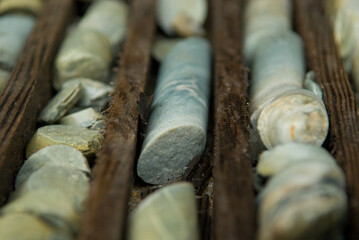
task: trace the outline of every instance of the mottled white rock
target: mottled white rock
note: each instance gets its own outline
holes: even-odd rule
[[[107,37],[111,45],[112,50],[113,54],[116,54],[120,44],[124,41],[127,32],[128,18],[128,7],[126,3],[122,1],[114,0],[107,0],[105,1],[97,1],[93,2],[87,11],[85,15],[81,20],[79,24],[79,28],[86,29],[90,29],[98,32],[102,34]]]
[[[310,91],[315,94],[318,98],[323,99],[323,94],[322,90],[319,85],[315,82],[315,72],[313,71],[309,71],[306,75],[306,77],[304,81],[304,88]]]
[[[258,49],[262,44],[268,36],[275,35],[280,32],[284,31],[288,31],[291,29],[292,11],[292,6],[291,1],[287,0],[252,0],[248,2],[245,12],[245,29],[244,48],[245,60],[248,65],[251,65],[253,59]]]
[[[38,15],[41,9],[43,4],[43,0],[1,0],[0,3],[0,14],[15,12],[23,12],[30,13],[34,15]]]
[[[294,32],[283,32],[266,40],[254,59],[250,93],[250,108],[251,120],[255,130],[254,135],[258,134],[265,147],[269,149],[279,144],[290,142],[298,142],[314,144],[320,146],[324,141],[326,137],[329,123],[327,113],[322,100],[312,92],[303,88],[304,74],[304,55],[301,39]],[[252,140],[258,140],[255,136]]]
[[[185,37],[195,35],[201,35],[204,33],[203,26],[207,16],[208,6],[207,0],[159,0],[157,3],[157,21],[159,25],[165,33],[171,36],[176,34]]]
[[[154,46],[152,50],[152,55],[158,62],[162,62],[162,61],[170,50],[179,42],[184,39],[180,38],[166,38],[160,37],[162,38],[157,38],[154,44]]]
[[[291,166],[303,161],[323,161],[323,163],[333,166],[337,166],[334,158],[323,148],[313,145],[297,143],[289,143],[285,144],[279,145],[270,150],[265,151],[260,155],[259,160],[257,167],[257,172],[262,176],[266,177],[270,177],[282,171]]]
[[[148,123],[145,137],[137,166],[137,173],[145,182],[153,184],[161,184],[173,181],[181,177],[190,161],[195,157],[201,155],[205,146],[208,116],[210,84],[210,46],[207,40],[193,37],[180,42],[168,53],[162,64],[159,75],[151,107],[151,114]]]
[[[144,239],[149,240],[190,240],[197,240],[199,238],[196,203],[194,189],[190,183],[179,183],[163,187],[143,200],[130,216],[127,240],[140,240]]]
[[[46,165],[41,168],[33,173],[28,178],[12,195],[12,199],[16,199],[21,198],[30,193],[37,190],[47,191],[54,190],[58,191],[69,199],[76,210],[81,211],[83,210],[85,201],[87,197],[90,185],[89,180],[85,173],[76,169],[65,167],[53,165]]]
[[[21,168],[16,178],[15,188],[18,188],[22,183],[28,179],[30,175],[41,168],[46,165],[53,165],[66,167],[76,169],[85,172],[89,174],[91,173],[87,160],[80,151],[72,147],[64,145],[53,145],[44,148],[40,150],[35,153],[27,160]]]
[[[69,236],[65,233],[57,230],[53,228],[37,217],[33,216],[29,214],[21,213],[16,213],[12,214],[6,215],[0,217],[0,239],[9,240],[41,240],[39,239],[54,240],[72,240],[74,236]]]
[[[108,39],[100,33],[92,30],[76,28],[71,32],[69,33],[61,47],[55,61],[55,70],[54,87],[58,90],[61,88],[62,84],[71,79],[80,77],[93,79],[103,81],[109,76],[110,65],[111,61],[111,47]]]
[[[26,157],[28,158],[34,153],[45,147],[53,145],[66,145],[75,148],[80,151],[87,157],[92,155],[96,153],[100,148],[103,140],[103,136],[97,131],[91,130],[84,128],[75,126],[63,125],[48,125],[38,129],[30,141],[27,147],[26,152]]]
[[[41,218],[43,220],[48,224],[62,231],[70,231],[74,234],[78,233],[79,227],[81,221],[80,216],[75,210],[72,203],[69,198],[65,197],[65,195],[56,189],[51,190],[47,189],[45,190],[39,190],[31,192],[13,201],[6,205],[0,210],[0,214],[28,213]]]
[[[65,88],[69,85],[80,83],[82,87],[82,92],[80,100],[78,104],[79,106],[84,107],[94,107],[100,105],[104,102],[110,101],[110,94],[114,91],[114,87],[105,83],[85,78],[77,78],[70,80],[63,85],[63,88]]]
[[[15,65],[27,39],[31,31],[36,19],[31,16],[20,14],[7,14],[9,15],[0,16],[0,64],[2,68],[6,68],[6,70],[11,70]]]
[[[60,124],[65,125],[72,125],[86,128],[90,128],[95,125],[99,121],[101,121],[102,117],[101,115],[92,108],[87,108],[87,109],[68,115],[63,118],[59,121]]]
[[[0,93],[2,92],[5,87],[10,76],[10,72],[5,70],[0,69]]]
[[[56,94],[42,111],[40,114],[39,120],[48,123],[54,123],[58,121],[60,119],[79,101],[81,97],[82,91],[82,85],[79,83],[75,84],[73,84],[69,85]]]

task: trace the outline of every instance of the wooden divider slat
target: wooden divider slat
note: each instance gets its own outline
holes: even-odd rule
[[[135,0],[131,2],[130,25],[127,39],[124,46],[124,52],[121,57],[120,68],[110,109],[108,119],[105,138],[103,146],[98,155],[97,162],[94,171],[94,179],[91,189],[88,203],[85,211],[81,234],[79,238],[83,240],[98,239],[115,240],[124,239],[126,222],[128,210],[128,202],[130,190],[132,185],[134,162],[135,162],[139,114],[137,106],[140,93],[144,91],[144,88],[150,72],[150,54],[155,31],[155,0]]]
[[[252,167],[249,149],[249,130],[250,122],[248,108],[248,100],[247,91],[248,83],[245,69],[243,65],[241,37],[243,6],[243,1],[233,0],[225,0],[221,1],[211,0],[212,14],[212,31],[214,55],[214,72],[215,130],[214,165],[214,233],[215,239],[221,239],[232,240],[236,239],[251,240],[255,239],[255,205],[252,178]]]
[[[13,188],[15,177],[24,159],[24,150],[27,143],[35,131],[35,127],[38,114],[52,95],[51,90],[52,71],[53,61],[59,46],[63,38],[66,28],[74,13],[74,7],[73,0],[48,0],[45,4],[36,24],[26,43],[17,65],[13,70],[7,85],[0,96],[0,203],[1,205],[5,202],[9,193]]]
[[[359,116],[358,107],[340,56],[334,40],[332,29],[329,20],[324,16],[322,1],[304,0],[294,0],[295,12],[295,22],[296,28],[302,37],[305,43],[307,58],[307,65],[309,70],[314,70],[316,74],[316,80],[323,90],[323,99],[327,108],[330,121],[330,125],[329,134],[325,145],[331,152],[345,172],[347,183],[347,190],[349,197],[349,219],[347,231],[347,239],[359,239],[359,133]]]

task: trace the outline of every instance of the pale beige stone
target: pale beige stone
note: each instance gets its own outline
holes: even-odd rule
[[[102,117],[102,116],[92,108],[87,108],[87,109],[68,115],[61,119],[59,123],[63,125],[70,125],[82,127],[86,128],[90,128],[103,118]]]
[[[78,84],[73,84],[69,85],[61,90],[47,105],[42,111],[39,118],[42,121],[48,123],[52,123],[56,122],[61,118],[80,100],[82,87],[80,83],[76,83]]]
[[[9,12],[16,12],[18,11],[23,12],[27,12],[31,13],[35,15],[38,15],[42,8],[43,2],[43,0],[1,0],[0,3],[0,14],[6,13]]]
[[[28,144],[26,151],[27,159],[34,153],[43,148],[48,146],[61,144],[73,147],[77,149],[82,152],[86,156],[90,156],[96,153],[100,148],[103,140],[103,136],[97,131],[91,130],[84,128],[75,126],[55,125],[50,125],[39,128]]]
[[[158,62],[162,62],[162,61],[170,50],[179,42],[184,39],[178,38],[167,38],[161,37],[156,39],[154,46],[152,50],[152,55]]]

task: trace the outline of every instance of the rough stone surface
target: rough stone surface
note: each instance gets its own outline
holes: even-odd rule
[[[76,169],[85,172],[89,174],[91,173],[87,160],[82,154],[81,152],[74,148],[64,145],[52,145],[54,146],[49,146],[42,149],[33,154],[24,164],[21,168],[16,178],[15,188],[18,188],[23,182],[27,180],[30,175],[41,168],[46,165],[53,165],[66,167]]]
[[[133,212],[129,219],[128,240],[139,240],[143,239],[152,240],[164,239],[181,240],[186,240],[188,239],[195,240],[199,239],[198,225],[196,205],[194,188],[188,183],[180,183],[166,186],[147,197]]]
[[[99,149],[103,140],[103,136],[99,132],[80,127],[75,126],[55,125],[50,125],[39,128],[28,144],[26,151],[27,158],[29,158],[32,154],[45,147],[53,145],[65,145],[70,146],[77,149],[83,153],[86,157],[95,154]]]
[[[80,100],[81,94],[81,90],[82,88],[80,83],[76,83],[78,84],[73,84],[69,85],[61,90],[47,105],[42,111],[39,118],[42,121],[48,123],[52,123],[56,122],[61,118]]]
[[[87,108],[87,109],[68,115],[61,119],[59,123],[63,125],[72,125],[86,128],[90,128],[95,125],[99,121],[101,121],[102,117],[101,115],[92,108]]]
[[[206,141],[207,121],[208,116],[210,83],[210,45],[205,39],[199,38],[190,38],[177,44],[167,55],[162,64],[153,100],[151,106],[151,113],[147,127],[146,134],[137,166],[137,173],[145,182],[153,184],[161,184],[173,181],[181,177],[189,163],[193,158],[202,154]]]

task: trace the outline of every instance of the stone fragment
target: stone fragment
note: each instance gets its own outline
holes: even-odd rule
[[[81,211],[83,210],[84,204],[87,197],[90,185],[88,177],[82,172],[76,169],[65,167],[53,165],[46,165],[29,176],[27,180],[18,188],[16,190],[11,197],[13,199],[17,199],[37,190],[48,191],[56,190],[61,193],[69,199],[76,210]]]
[[[124,41],[127,32],[128,18],[128,7],[126,3],[122,1],[114,0],[107,0],[105,1],[97,1],[93,2],[82,19],[79,24],[79,28],[88,29],[99,32],[108,38],[111,45],[112,50],[113,54],[116,54],[120,44]]]
[[[204,33],[203,26],[207,16],[208,4],[206,0],[170,0],[172,1],[164,0],[159,0],[157,3],[157,20],[159,25],[165,33],[171,36],[177,34],[181,36],[186,37],[196,35],[201,35]]]
[[[68,115],[61,119],[59,123],[63,125],[70,125],[82,127],[86,128],[90,128],[96,124],[96,122],[101,121],[102,117],[101,115],[92,108],[87,108],[87,109]]]
[[[52,123],[56,122],[61,118],[80,100],[81,94],[81,90],[82,88],[80,83],[76,83],[78,84],[72,84],[67,86],[66,88],[62,88],[62,90],[58,93],[56,95],[47,105],[42,111],[39,118],[42,121],[48,123]]]
[[[30,13],[34,15],[38,15],[41,10],[43,4],[43,0],[1,0],[0,3],[0,14],[16,12],[23,12]]]
[[[0,239],[9,240],[37,240],[44,239],[48,240],[52,239],[71,240],[74,238],[68,235],[53,228],[37,217],[33,216],[29,214],[21,213],[15,213],[6,215],[0,217]]]
[[[40,218],[48,224],[62,231],[67,231],[71,230],[72,234],[74,235],[78,233],[80,222],[80,215],[75,210],[72,203],[69,198],[65,197],[63,193],[62,193],[56,189],[51,190],[48,189],[44,190],[37,190],[29,193],[11,202],[4,207],[0,210],[0,214],[4,214],[25,213],[31,214]]]
[[[10,76],[10,72],[5,70],[0,69],[0,93],[2,92],[5,87]]]
[[[192,37],[180,42],[168,53],[162,64],[159,75],[156,88],[150,109],[151,113],[148,123],[145,137],[137,167],[137,172],[141,179],[148,183],[155,184],[161,184],[173,181],[180,178],[185,171],[189,163],[193,158],[202,154],[206,141],[209,102],[210,82],[210,46],[207,40],[196,37]]]
[[[53,165],[66,167],[76,169],[85,172],[89,174],[91,173],[87,160],[82,154],[81,152],[74,148],[64,145],[54,145],[43,148],[32,155],[24,164],[21,168],[16,178],[15,188],[18,188],[23,182],[27,180],[30,175],[41,168],[46,165]]]
[[[77,149],[83,153],[86,157],[94,154],[100,149],[103,137],[98,131],[91,130],[84,128],[75,126],[55,125],[50,125],[39,128],[28,144],[26,151],[27,158],[29,158],[32,154],[45,147],[53,145],[66,145]]]
[[[196,203],[194,189],[190,183],[177,183],[161,188],[149,196],[134,210],[129,219],[128,240],[140,240],[144,239],[149,240],[169,239],[176,240],[197,240],[199,238]]]
[[[154,46],[152,50],[152,55],[158,62],[162,62],[162,61],[170,50],[179,42],[184,39],[178,38],[158,38],[155,42]]]
[[[80,83],[82,87],[82,95],[78,105],[82,107],[94,107],[99,105],[101,106],[103,102],[110,102],[110,94],[114,91],[114,87],[99,81],[91,80],[93,79],[81,78],[78,78],[70,80],[63,85],[63,88],[65,88],[69,85],[73,84]]]
[[[58,90],[61,88],[62,84],[71,79],[80,77],[96,79],[97,80],[104,81],[109,75],[111,56],[110,44],[107,38],[98,32],[87,29],[82,29],[76,28],[66,38],[60,49],[55,61],[55,70],[54,87]]]
[[[6,70],[11,70],[15,65],[20,55],[26,41],[32,29],[35,22],[35,18],[31,16],[19,14],[7,14],[9,15],[0,16],[0,67]]]

